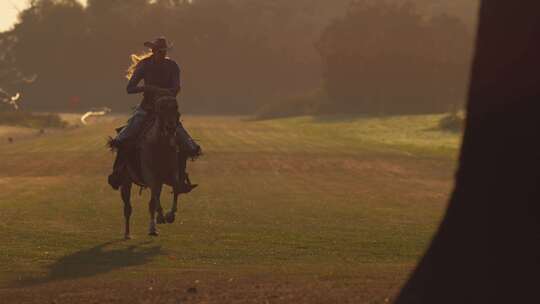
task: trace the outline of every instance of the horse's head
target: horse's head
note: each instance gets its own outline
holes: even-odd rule
[[[161,123],[162,130],[169,134],[173,134],[175,131],[178,124],[179,117],[178,106],[176,98],[172,96],[165,96],[158,98],[155,102],[155,112],[159,119]]]

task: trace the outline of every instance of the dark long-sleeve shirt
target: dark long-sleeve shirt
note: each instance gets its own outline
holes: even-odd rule
[[[138,86],[141,80],[144,80],[144,84],[156,86],[160,88],[172,90],[176,96],[180,89],[180,69],[176,62],[168,58],[167,58],[160,62],[154,62],[153,58],[149,57],[142,60],[138,63],[133,74],[128,82],[126,90],[128,94],[134,94],[144,92],[144,97],[141,106],[144,109],[152,109],[152,102],[154,98],[153,94],[149,92],[145,92],[143,87]]]

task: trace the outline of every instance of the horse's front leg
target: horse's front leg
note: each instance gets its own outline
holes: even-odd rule
[[[159,203],[162,187],[162,185],[157,186],[157,185],[151,187],[151,198],[149,204],[150,221],[149,228],[149,235],[154,236],[158,236],[159,234],[156,224],[156,213],[162,213],[162,212],[158,210],[162,207],[160,207],[160,201]]]
[[[132,183],[130,182],[125,182],[121,187],[121,196],[124,203],[124,208],[125,228],[125,232],[124,237],[127,241],[127,239],[131,239],[130,228],[130,217],[132,213],[132,207],[130,199],[131,197],[131,193]]]
[[[173,199],[173,203],[170,211],[166,214],[165,218],[168,224],[175,222],[175,215],[177,211],[178,199],[179,193],[174,188]]]
[[[166,222],[165,215],[164,217],[163,210],[160,200],[160,196],[158,196],[157,201],[156,211],[157,215],[156,216],[156,220],[157,224],[165,224]],[[161,192],[161,186],[160,188],[160,194]]]
[[[180,182],[181,177],[179,172],[185,172],[185,166],[179,168],[181,169],[176,171],[174,175],[173,186],[173,202],[171,208],[171,210],[166,214],[165,218],[166,222],[170,224],[175,222],[175,215],[178,210],[178,197],[180,193],[180,186],[181,180]],[[181,165],[181,161],[177,164]]]

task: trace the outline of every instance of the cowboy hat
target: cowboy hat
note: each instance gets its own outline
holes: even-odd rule
[[[150,41],[148,41],[144,42],[144,46],[145,46],[151,49],[164,50],[168,50],[172,48],[172,45],[169,45],[165,37],[160,37]]]

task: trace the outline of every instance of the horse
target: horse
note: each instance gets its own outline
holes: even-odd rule
[[[130,228],[130,218],[132,213],[131,196],[131,191],[133,183],[142,184],[150,189],[149,211],[150,215],[149,236],[158,236],[159,234],[156,224],[173,223],[175,219],[175,215],[178,210],[178,201],[180,182],[178,154],[179,148],[175,135],[179,119],[178,107],[176,98],[172,96],[163,96],[155,100],[154,105],[155,109],[149,124],[140,135],[137,145],[138,153],[138,160],[140,167],[140,180],[137,180],[134,167],[128,166],[128,173],[120,187],[121,197],[124,204],[125,231],[124,238],[131,239]],[[161,193],[163,185],[171,186],[173,190],[173,201],[171,210],[164,215],[160,200]]]

